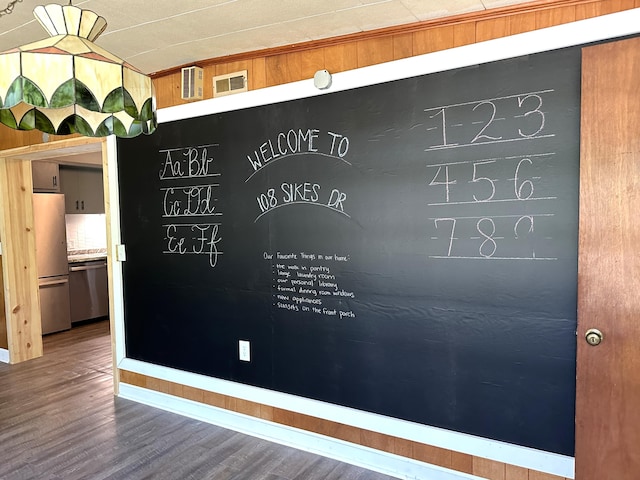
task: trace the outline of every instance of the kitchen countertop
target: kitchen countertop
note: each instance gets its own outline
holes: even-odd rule
[[[90,250],[76,250],[67,252],[68,258],[68,263],[75,263],[93,261],[105,260],[107,257],[106,249],[94,249]]]

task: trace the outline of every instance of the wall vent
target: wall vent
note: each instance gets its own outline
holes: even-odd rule
[[[181,97],[185,100],[199,100],[203,99],[203,69],[195,66],[182,68],[181,73],[181,86],[182,92]]]
[[[247,70],[232,73],[213,77],[213,96],[217,97],[247,91],[248,89]]]

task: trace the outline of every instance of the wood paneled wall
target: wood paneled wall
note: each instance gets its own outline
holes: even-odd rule
[[[543,0],[532,3],[418,23],[284,47],[194,62],[204,69],[204,98],[211,98],[213,94],[212,77],[247,69],[249,90],[267,87],[312,78],[316,70],[325,69],[334,73],[386,62],[552,26],[625,10],[640,7],[640,0]],[[181,99],[180,67],[153,75],[159,109],[188,102]]]
[[[43,143],[45,137],[49,143],[50,142],[67,139],[71,137],[76,137],[79,135],[62,136],[54,135],[44,136],[42,132],[36,130],[28,131],[21,131],[12,129],[0,123],[0,151]]]

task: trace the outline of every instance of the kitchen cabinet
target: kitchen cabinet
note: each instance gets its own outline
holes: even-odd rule
[[[58,163],[49,161],[32,161],[31,165],[32,167],[33,189],[34,192],[60,192],[60,180],[59,167]]]
[[[82,166],[68,166],[64,165],[60,167],[60,176],[61,192],[65,194],[65,210],[67,214],[89,214],[104,213],[104,189],[101,168]]]

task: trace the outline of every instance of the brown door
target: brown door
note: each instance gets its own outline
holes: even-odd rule
[[[576,480],[640,480],[640,37],[591,47],[583,49],[581,144],[577,357],[576,425]],[[590,346],[585,339],[585,334],[591,327],[602,331],[603,339],[598,346]]]

